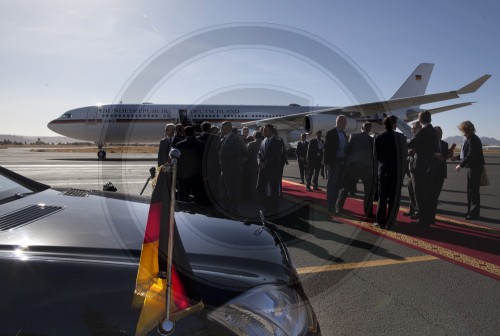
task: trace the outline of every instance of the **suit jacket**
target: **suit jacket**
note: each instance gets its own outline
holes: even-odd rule
[[[160,145],[159,146],[157,162],[158,166],[160,166],[167,162],[168,158],[169,158],[169,154],[171,147],[171,143],[169,138],[166,137],[160,141]]]
[[[207,142],[212,135],[213,134],[207,133],[202,133],[202,134],[197,136],[196,139],[197,139],[205,143]]]
[[[202,171],[203,177],[207,179],[213,179],[220,175],[220,171],[218,155],[217,149],[220,138],[216,135],[211,134],[207,133],[204,133],[196,138],[204,144],[203,150]]]
[[[186,139],[184,136],[180,135],[175,135],[174,137],[173,135],[172,143],[172,147],[178,148],[176,147],[178,143]]]
[[[181,152],[181,156],[178,160],[178,171],[177,176],[180,180],[187,179],[195,179],[202,180],[202,163],[204,148],[204,144],[200,141],[194,137],[189,137],[184,140],[179,142],[176,148]]]
[[[415,150],[415,173],[423,174],[426,173],[434,173],[435,167],[435,163],[434,154],[436,151],[436,145],[438,142],[438,140],[436,132],[431,124],[428,124],[417,132],[412,140],[408,144],[408,148]]]
[[[324,158],[324,163],[327,165],[333,165],[334,161],[336,158],[338,150],[340,145],[339,134],[345,138],[346,144],[348,140],[344,130],[343,132],[336,127],[327,132],[325,139]]]
[[[262,140],[263,139],[257,139],[253,141],[252,141],[247,144],[247,168],[248,172],[257,173],[258,173],[259,170],[258,165],[258,159],[257,157],[261,146]]]
[[[463,150],[464,156],[460,164],[462,168],[464,167],[474,169],[482,169],[485,163],[484,158],[482,147],[482,143],[480,139],[476,134],[471,134],[465,141],[463,145]]]
[[[347,143],[346,152],[347,157],[346,166],[353,165],[363,168],[372,169],[374,164],[373,145],[374,140],[366,133],[362,132],[360,133],[352,134],[349,139],[349,142]]]
[[[225,175],[232,174],[233,171],[236,175],[243,172],[244,161],[246,154],[246,148],[242,140],[238,136],[231,132],[227,137],[223,137],[219,142],[218,149],[218,154],[221,172],[222,171]]]
[[[385,131],[377,136],[374,141],[374,156],[378,162],[378,175],[388,175],[394,178],[398,177],[403,178],[404,174],[406,158],[407,158],[407,151],[406,138],[403,134],[393,131]]]
[[[440,148],[438,147],[436,153],[440,153],[442,157],[445,157],[444,161],[437,159],[436,160],[436,173],[438,177],[443,178],[447,178],[447,167],[446,160],[448,153],[448,143],[442,140],[439,140]]]
[[[264,173],[270,178],[280,178],[282,170],[283,148],[284,148],[282,140],[278,139],[275,135],[274,137],[264,139],[261,144],[257,157],[259,163],[265,163],[265,169],[260,170],[260,174]]]
[[[309,144],[306,157],[309,164],[312,165],[319,165],[323,161],[324,155],[324,140],[322,139],[320,140],[322,145],[323,145],[323,150],[319,150],[318,139],[316,138],[309,140]]]
[[[308,142],[307,140],[303,142],[301,141],[298,142],[297,147],[295,152],[298,160],[301,161],[306,161],[307,159],[307,155],[309,144],[309,140]],[[304,159],[302,160],[299,158],[303,157]]]

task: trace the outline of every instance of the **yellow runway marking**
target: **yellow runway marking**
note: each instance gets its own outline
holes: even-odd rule
[[[402,260],[398,260],[388,259],[368,261],[364,262],[350,263],[346,263],[330,265],[298,268],[297,270],[298,274],[305,274],[347,270],[362,268],[376,267],[383,266],[403,264],[436,260],[440,260],[437,257],[429,255],[419,256],[406,258]]]

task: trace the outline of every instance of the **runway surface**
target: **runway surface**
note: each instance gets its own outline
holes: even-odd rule
[[[300,198],[298,200],[286,199],[282,205],[284,215],[273,220],[287,244],[306,291],[318,316],[324,335],[496,335],[500,329],[500,320],[497,313],[500,296],[500,286],[497,278],[449,260],[432,251],[433,246],[439,247],[436,241],[428,242],[431,250],[422,249],[392,238],[388,235],[349,222],[350,217],[336,218]],[[127,155],[108,153],[109,160],[97,161],[95,153],[86,154],[34,152],[25,147],[17,149],[0,149],[0,165],[26,176],[58,188],[102,189],[103,183],[112,182],[120,192],[135,195],[140,193],[149,175],[148,169],[156,164],[156,154],[133,154]],[[439,205],[439,215],[470,226],[482,227],[488,231],[490,261],[497,262],[500,257],[500,242],[498,235],[500,227],[500,155],[484,153],[491,184],[481,189],[481,219],[467,223],[460,215],[466,211],[466,171],[455,172],[453,163],[448,164],[448,178],[445,182]],[[284,178],[299,190],[297,163],[292,159],[285,169]],[[452,242],[456,245],[481,251],[482,246],[463,246],[468,240]],[[403,188],[402,206],[407,205],[406,188]],[[143,194],[150,195],[152,187],[148,184]],[[320,180],[320,188],[326,188],[326,180]],[[406,232],[410,238],[418,239],[414,234]]]

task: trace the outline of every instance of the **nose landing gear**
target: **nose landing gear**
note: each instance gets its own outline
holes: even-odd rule
[[[106,157],[106,151],[103,150],[103,145],[102,143],[98,143],[97,145],[99,150],[97,154],[99,160],[104,160]]]

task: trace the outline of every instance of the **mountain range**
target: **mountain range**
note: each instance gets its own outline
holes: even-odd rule
[[[500,145],[500,140],[490,137],[480,137],[483,146],[494,145]],[[458,146],[460,146],[463,142],[463,137],[461,136],[454,136],[450,137],[445,138],[447,139],[442,139],[445,141],[450,145],[454,143]]]
[[[4,140],[8,141],[24,143],[29,144],[37,142],[38,140],[44,143],[51,144],[55,144],[78,143],[86,143],[86,141],[79,140],[67,137],[61,136],[28,136],[12,135],[0,134],[0,142],[4,141]]]
[[[26,144],[35,143],[39,138],[43,143],[55,144],[78,143],[85,143],[86,141],[79,140],[67,137],[61,136],[28,136],[10,135],[0,134],[0,143],[4,140],[15,142],[28,143]],[[500,145],[500,140],[490,137],[480,137],[482,142],[483,146],[492,145]],[[453,136],[442,139],[450,144],[456,143],[458,147],[462,144],[463,140],[463,136]]]

